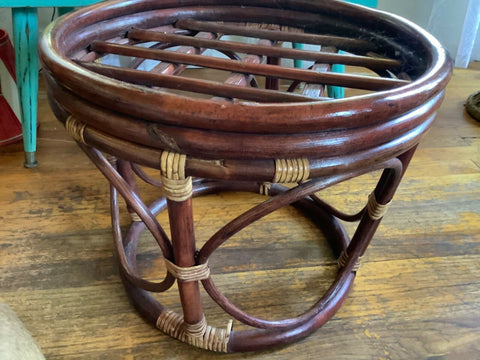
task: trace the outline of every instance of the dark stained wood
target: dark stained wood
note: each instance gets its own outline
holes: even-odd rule
[[[110,41],[100,12],[86,10],[67,20],[61,20],[46,33],[40,47],[52,109],[91,160],[111,184],[111,213],[122,278],[127,293],[140,314],[167,334],[192,344],[187,325],[197,325],[204,319],[199,283],[177,280],[184,324],[164,322],[160,315],[169,313],[166,304],[153,296],[153,292],[163,292],[171,287],[173,271],[160,283],[150,281],[137,271],[138,242],[145,226],[156,240],[165,258],[184,268],[206,263],[216,250],[236,234],[262,218],[288,205],[309,205],[305,214],[319,224],[338,259],[339,270],[330,287],[301,315],[290,315],[274,321],[245,312],[216,287],[210,274],[201,283],[212,300],[237,321],[253,329],[235,330],[228,337],[218,338],[221,332],[205,326],[194,344],[203,349],[228,352],[263,350],[301,340],[326,323],[340,308],[352,287],[358,266],[384,215],[375,216],[376,209],[390,202],[423,133],[430,127],[444,95],[444,88],[450,77],[451,62],[438,42],[399,18],[390,17],[390,23],[370,29],[371,42],[379,44],[386,31],[397,30],[396,39],[376,48],[377,52],[388,53],[395,49],[395,57],[403,59],[400,69],[412,68],[407,74],[398,73],[400,66],[379,73],[379,77],[327,72],[328,67],[316,66],[312,70],[294,69],[283,65],[280,57],[268,55],[264,65],[262,56],[248,54],[242,59],[235,53],[238,49],[221,49],[230,59],[201,55],[208,47],[207,43],[185,44],[172,52],[166,48],[176,43],[164,39],[147,47],[134,45],[118,37]],[[189,117],[181,115],[181,109],[188,108],[192,97],[169,94],[156,88],[162,84],[162,79],[150,80],[151,73],[172,74],[168,81],[172,88],[188,65],[231,72],[225,82],[247,89],[247,85],[258,86],[253,76],[265,76],[265,89],[279,91],[279,78],[293,81],[287,92],[293,91],[299,82],[304,83],[304,91],[309,92],[310,84],[333,85],[375,91],[373,96],[355,95],[342,101],[326,101],[328,107],[314,102],[281,104],[241,103],[233,99],[230,116],[243,117],[249,111],[248,127],[227,128],[215,121],[212,111],[224,114],[228,106],[220,99],[195,100]],[[165,198],[159,197],[149,205],[138,193],[130,161],[157,169],[160,161],[179,159],[180,153],[190,160],[179,168],[161,168],[164,174],[177,172],[183,176],[199,176],[190,166],[194,161],[207,163],[194,187],[194,195],[226,190],[257,191],[271,198],[237,216],[215,232],[197,252],[191,199],[168,199],[167,204],[172,242],[155,216],[165,205]],[[327,53],[349,45],[362,46],[364,52],[371,50],[369,43],[353,38],[307,33],[302,29],[291,30],[280,21],[270,24],[271,16],[264,8],[255,15],[256,24],[213,24],[184,21],[200,32],[194,37],[210,39],[221,36],[223,32],[259,37],[259,45],[277,46],[283,40],[327,45]],[[332,216],[342,211],[327,212],[333,207],[310,196],[321,190],[378,170],[384,170],[364,211],[358,212],[360,220],[350,242],[346,229]],[[144,14],[139,26],[168,24],[170,13],[159,3],[159,13],[141,3],[125,2],[117,7],[102,7],[118,25],[128,12],[134,17]],[[119,55],[133,58],[127,70],[81,62],[72,63],[78,53],[78,43],[86,46],[86,50],[106,55]],[[123,239],[116,190],[123,196],[129,211],[135,211],[145,225],[133,221]],[[305,115],[319,125],[345,116],[350,121],[343,127],[305,129],[304,122]],[[216,166],[225,167],[224,160],[235,160],[236,170],[218,177]],[[354,122],[353,118],[365,112],[376,113],[375,122]],[[421,65],[408,57],[411,52],[422,54],[430,61]],[[225,14],[243,13],[244,4],[235,7],[219,7]],[[158,63],[149,71],[137,71],[145,58]],[[118,158],[117,169],[108,163],[99,151],[104,151]],[[270,175],[264,179],[265,170],[256,173],[259,161],[269,161]],[[285,133],[275,112],[282,111],[281,117],[291,123],[292,129]],[[278,126],[276,130],[255,128],[257,123],[267,123],[269,119]],[[293,188],[281,188],[276,184],[262,184],[265,180],[275,183],[299,183]],[[297,21],[306,21],[311,15],[311,11],[299,12]],[[176,125],[163,133],[148,120],[167,126]],[[390,102],[391,112],[384,111],[375,101]],[[193,18],[209,11],[202,7],[191,10]],[[290,10],[276,9],[279,18],[291,16]],[[348,26],[336,28],[335,35],[349,34]],[[318,4],[313,14],[326,12],[325,4]],[[305,114],[299,118],[294,109],[302,107]],[[410,38],[411,45],[400,44],[402,38]],[[131,22],[126,22],[124,31],[127,38]],[[300,3],[291,3],[297,11],[303,8]],[[349,26],[358,26],[358,22],[351,17]],[[340,3],[331,21],[342,11]],[[190,91],[202,93],[190,82]],[[165,108],[170,99],[177,107]],[[115,117],[121,119],[122,124],[110,121]],[[104,76],[94,77],[94,68]],[[182,11],[172,4],[171,12]],[[261,112],[262,106],[270,110],[269,114]],[[93,27],[99,33],[91,39]],[[87,45],[81,35],[85,35],[90,40]],[[327,161],[338,160],[335,167]],[[180,329],[186,326],[184,338]],[[58,34],[71,41],[62,41]],[[76,25],[81,18],[82,28]],[[354,220],[358,217],[340,217]]]
[[[181,74],[185,70],[186,66],[185,64],[176,64],[165,62],[161,62],[151,69],[150,72],[164,74],[168,75]],[[190,47],[191,46],[181,46],[176,51],[180,53],[187,54],[199,54],[203,53],[206,49]],[[195,35],[195,38],[204,39],[211,39],[216,38],[214,34],[207,32],[200,32]],[[129,66],[133,68],[139,67],[135,62]],[[138,62],[146,59],[136,58]],[[161,46],[157,44],[156,48],[157,47]]]
[[[93,51],[157,60],[180,64],[185,64],[241,73],[260,75],[293,80],[331,85],[335,85],[368,90],[386,90],[391,89],[409,84],[411,82],[405,80],[339,73],[317,73],[309,70],[280,67],[267,64],[257,64],[241,63],[231,60],[190,54],[186,54],[156,49],[149,49],[127,45],[123,45],[99,41],[95,41],[90,45]]]
[[[345,37],[309,34],[305,34],[297,31],[283,31],[281,32],[273,30],[256,28],[249,28],[241,26],[222,23],[204,22],[188,19],[176,21],[175,26],[182,29],[202,31],[209,31],[226,35],[238,35],[270,40],[275,41],[281,41],[303,43],[316,45],[335,46],[344,50],[366,50],[376,48],[373,44],[367,41],[358,39],[353,39]]]
[[[189,127],[211,130],[257,133],[284,133],[313,132],[349,128],[353,124],[362,124],[366,126],[389,120],[423,104],[435,95],[448,81],[451,66],[440,46],[423,33],[412,34],[413,29],[402,23],[386,22],[386,14],[381,14],[383,28],[369,29],[372,37],[379,41],[383,41],[376,32],[403,31],[405,38],[410,37],[416,52],[423,55],[421,63],[411,58],[403,43],[404,37],[394,37],[395,41],[384,45],[385,52],[399,52],[409,63],[402,64],[402,70],[410,71],[409,77],[417,80],[413,83],[390,91],[386,97],[380,92],[367,97],[355,97],[346,100],[345,107],[357,109],[354,111],[337,111],[335,116],[331,116],[331,104],[325,105],[321,103],[304,106],[300,104],[292,104],[290,108],[296,117],[285,117],[284,107],[273,104],[262,104],[262,106],[243,106],[246,104],[221,104],[217,101],[207,102],[192,98],[180,98],[176,95],[124,83],[119,92],[118,83],[111,82],[68,61],[63,57],[73,51],[78,42],[82,44],[86,40],[77,36],[80,30],[77,26],[60,27],[51,34],[64,48],[50,47],[49,43],[43,43],[41,47],[45,64],[55,75],[55,79],[58,83],[94,103],[104,106],[111,107],[131,116],[169,125],[180,124]],[[227,7],[223,16],[230,12],[237,15],[237,11],[245,15],[256,12],[270,20],[269,12],[293,15],[288,11],[243,7],[239,8]],[[84,32],[89,32],[87,48],[94,41],[92,28],[99,27],[96,31],[105,31],[103,22],[98,24],[95,16],[90,14],[84,20],[88,27]],[[158,12],[147,12],[148,19],[141,23],[146,26],[156,19],[170,20],[171,13],[164,9]],[[292,76],[300,70],[282,68],[275,66],[249,64],[253,71],[255,66],[267,66],[269,71],[290,72]],[[128,3],[123,11],[143,9],[143,4],[139,2]],[[369,86],[368,81],[393,81],[388,74],[387,78],[368,77],[363,86]],[[335,77],[341,75],[321,74],[306,71],[303,75]],[[206,12],[205,8],[197,8],[190,11]],[[136,98],[136,106],[131,107],[130,100]],[[311,12],[302,14],[303,18],[311,17]],[[348,31],[339,25],[337,32]],[[105,10],[111,16],[112,9],[107,6]],[[245,65],[231,60],[228,64]],[[153,51],[148,49],[133,49],[137,51]],[[86,79],[89,85],[85,87],[82,79]],[[115,99],[108,95],[116,92]],[[269,77],[273,78],[279,75],[274,73]],[[436,83],[435,87],[430,86],[432,81]],[[99,17],[103,12],[97,9]],[[108,46],[122,46],[117,43]],[[174,52],[173,56],[183,56]],[[438,61],[442,66],[434,66]],[[261,122],[252,120],[262,118]],[[57,56],[61,51],[66,54]],[[123,25],[128,26],[132,23],[128,22]],[[238,117],[239,110],[243,116]],[[340,8],[344,4],[336,4]]]
[[[260,102],[302,102],[324,100],[330,99],[327,97],[313,97],[303,96],[299,94],[293,94],[271,91],[266,89],[252,88],[243,88],[236,85],[216,83],[212,81],[187,78],[170,75],[148,73],[148,72],[131,69],[125,69],[112,66],[90,63],[80,63],[86,68],[102,75],[134,84],[154,86],[179,90],[188,91],[216,96],[222,96]]]
[[[196,245],[194,229],[192,203],[191,198],[181,202],[177,202],[168,200],[168,207],[169,221],[172,234],[172,242],[175,264],[181,267],[191,267],[196,265],[195,257]],[[191,324],[196,324],[202,320],[203,314],[200,297],[200,291],[198,282],[185,282],[183,283],[178,283],[179,293],[185,322]]]
[[[230,50],[249,54],[253,54],[283,58],[306,60],[331,64],[342,64],[356,66],[363,66],[372,69],[386,69],[395,68],[401,66],[401,62],[397,60],[359,56],[301,50],[277,47],[273,47],[228,41],[225,40],[221,41],[198,39],[188,36],[176,35],[156,31],[136,29],[131,29],[128,34],[129,38],[146,41],[156,41],[168,43],[175,45],[188,45],[198,47],[204,47],[213,49]]]

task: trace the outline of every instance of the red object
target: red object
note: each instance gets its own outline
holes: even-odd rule
[[[0,146],[6,145],[18,141],[22,139],[22,128],[21,123],[6,98],[3,96],[1,84],[7,81],[6,77],[10,77],[16,82],[15,69],[15,59],[14,50],[9,38],[8,33],[0,28],[0,61],[1,59],[0,68]]]

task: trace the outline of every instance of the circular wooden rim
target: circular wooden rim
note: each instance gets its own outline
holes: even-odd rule
[[[127,2],[116,1],[98,4],[64,17],[48,28],[40,45],[40,52],[51,94],[65,111],[88,123],[91,127],[123,140],[132,140],[139,145],[183,153],[194,157],[212,159],[259,159],[302,156],[321,158],[338,156],[340,152],[354,156],[359,152],[375,148],[413,132],[420,124],[428,122],[440,104],[443,97],[443,91],[451,72],[451,62],[445,51],[435,39],[420,28],[401,18],[381,12],[339,2],[287,1],[234,1],[222,2],[213,0],[181,1],[145,1],[135,0]],[[97,38],[105,40],[134,25],[154,26],[186,18],[231,20],[240,14],[253,21],[272,20],[273,15],[279,24],[291,22],[294,15],[312,24],[321,20],[331,24],[335,23],[343,31],[352,33],[356,31],[362,36],[374,36],[375,41],[405,60],[405,65],[416,69],[411,83],[394,89],[329,101],[296,103],[232,103],[190,98],[124,82],[100,75],[86,69],[70,59],[71,55]]]

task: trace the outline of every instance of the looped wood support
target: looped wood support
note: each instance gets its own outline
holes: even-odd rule
[[[192,193],[192,177],[185,177],[186,155],[165,151],[163,151],[161,155],[160,169],[163,186],[163,193],[167,199],[178,202],[182,202],[191,197]]]
[[[87,125],[83,123],[76,119],[72,116],[69,116],[67,119],[65,124],[67,132],[78,142],[85,144],[84,133],[86,126]]]
[[[156,327],[171,336],[179,340],[203,349],[218,352],[227,352],[227,347],[232,329],[233,322],[231,319],[228,323],[226,329],[218,329],[207,325],[207,324],[204,316],[198,324],[189,324],[185,322],[182,316],[172,311],[167,310],[160,314],[156,322]]]
[[[379,204],[376,199],[375,194],[373,191],[369,196],[368,202],[366,207],[370,218],[375,221],[381,219],[386,213],[390,204],[391,204],[391,200],[386,204]]]
[[[297,159],[275,159],[275,173],[273,181],[275,183],[291,183],[304,181],[308,179],[310,174],[310,167],[308,159],[304,158]]]
[[[210,270],[208,266],[208,262],[206,263],[190,267],[180,267],[170,261],[166,259],[165,260],[166,267],[169,273],[177,279],[186,282],[198,281],[206,279],[210,276]]]

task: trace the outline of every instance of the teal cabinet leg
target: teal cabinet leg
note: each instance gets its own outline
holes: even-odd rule
[[[61,16],[66,14],[74,10],[74,7],[58,7],[57,9],[59,17],[60,16]]]
[[[327,92],[330,97],[337,99],[344,98],[344,94],[345,92],[343,87],[331,86],[327,86]],[[376,8],[378,4],[378,0],[345,0],[348,1],[348,2]],[[345,71],[345,65],[335,64],[332,67],[332,72],[340,73],[344,73]],[[341,51],[338,53],[342,53]]]
[[[358,4],[374,8],[376,8],[378,4],[378,0],[346,0],[351,3]]]
[[[297,68],[302,68],[303,62],[302,64],[302,60],[296,60],[295,58],[294,63],[294,67]],[[303,44],[299,43],[292,43],[292,47],[295,49],[303,49]]]
[[[19,94],[22,122],[22,127],[25,155],[25,167],[34,167],[38,165],[35,156],[36,151],[37,115],[38,77],[38,66],[37,43],[38,39],[37,8],[12,8],[12,14],[14,37],[14,42],[17,85]]]
[[[327,86],[327,90],[328,96],[333,98],[338,99],[344,98],[344,89],[343,87],[333,86]],[[345,65],[335,64],[333,65],[332,66],[332,72],[339,73],[344,73],[345,71]]]

